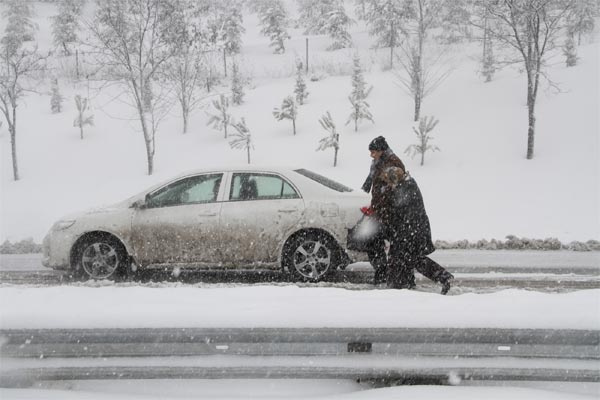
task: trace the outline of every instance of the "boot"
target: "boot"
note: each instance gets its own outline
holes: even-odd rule
[[[374,270],[374,280],[373,284],[376,285],[381,284],[386,282],[387,272],[387,268],[385,267],[380,267]]]
[[[440,282],[442,285],[441,293],[442,295],[446,295],[449,291],[452,285],[454,280],[454,276],[446,271],[445,272],[440,278]]]

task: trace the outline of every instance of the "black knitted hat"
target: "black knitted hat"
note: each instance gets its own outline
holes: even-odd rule
[[[369,150],[382,151],[389,149],[389,145],[387,144],[386,139],[382,136],[378,136],[370,142],[369,146]]]

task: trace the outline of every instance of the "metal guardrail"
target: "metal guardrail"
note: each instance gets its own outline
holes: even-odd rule
[[[100,329],[0,330],[0,386],[26,385],[37,380],[80,379],[261,378],[324,378],[404,380],[424,379],[445,382],[452,379],[495,380],[539,380],[600,382],[600,331],[587,330],[456,328],[209,328],[137,329]]]

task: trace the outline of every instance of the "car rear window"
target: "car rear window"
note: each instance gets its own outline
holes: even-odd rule
[[[310,179],[331,189],[340,192],[352,192],[352,189],[344,185],[314,172],[304,169],[298,169],[294,171]]]

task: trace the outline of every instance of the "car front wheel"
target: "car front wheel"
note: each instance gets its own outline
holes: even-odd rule
[[[333,271],[337,262],[338,253],[332,240],[323,234],[315,233],[302,233],[291,239],[284,252],[284,261],[289,271],[295,278],[310,281],[318,281],[323,279]]]
[[[78,258],[78,265],[82,278],[97,280],[106,279],[117,279],[122,275],[125,270],[125,253],[119,242],[109,238],[95,238],[85,241],[80,248]]]

